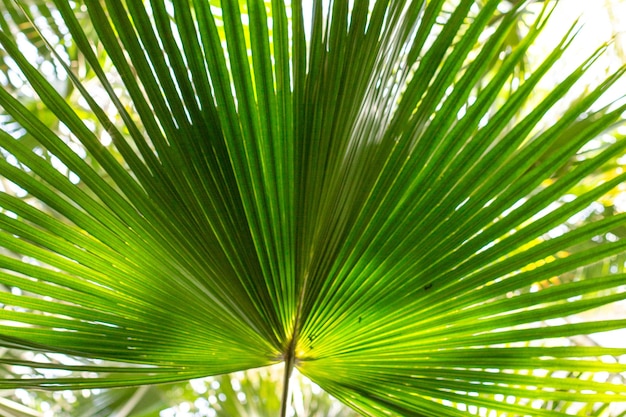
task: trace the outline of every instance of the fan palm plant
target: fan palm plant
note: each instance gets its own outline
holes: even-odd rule
[[[59,126],[53,130],[7,88],[0,90],[0,105],[13,128],[0,132],[0,173],[12,188],[0,194],[0,282],[12,291],[1,292],[0,345],[14,352],[39,352],[89,360],[85,363],[8,355],[0,359],[2,365],[62,370],[64,376],[18,378],[7,372],[0,388],[73,389],[123,387],[179,381],[285,362],[282,416],[285,412],[289,377],[294,367],[348,406],[365,415],[460,415],[481,408],[519,415],[563,415],[553,404],[626,402],[624,384],[581,377],[582,373],[624,374],[624,363],[605,359],[626,354],[626,349],[575,345],[568,337],[625,328],[626,319],[554,322],[625,298],[622,270],[579,275],[572,272],[625,252],[623,212],[556,233],[549,233],[625,181],[622,172],[572,198],[571,189],[626,152],[626,140],[617,140],[582,160],[579,154],[585,144],[620,123],[625,104],[594,105],[625,71],[617,71],[554,118],[554,110],[602,52],[600,48],[542,97],[534,96],[538,84],[560,58],[575,35],[571,29],[529,76],[520,78],[519,68],[552,12],[547,3],[538,9],[523,37],[513,45],[507,44],[529,2],[441,0],[314,1],[309,9],[300,2],[207,0],[54,2],[55,13],[65,26],[61,40],[76,49],[94,76],[88,85],[48,40],[49,49],[80,98],[69,101],[49,83],[5,23],[0,35],[3,53]],[[98,37],[87,36],[77,14],[86,14]],[[84,121],[78,102],[97,123]],[[26,133],[35,145],[19,140]]]

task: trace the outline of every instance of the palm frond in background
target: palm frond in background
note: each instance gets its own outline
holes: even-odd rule
[[[4,83],[0,106],[13,127],[0,131],[0,172],[10,187],[0,195],[0,281],[3,285],[0,345],[12,352],[0,359],[7,370],[0,388],[82,389],[135,386],[186,380],[286,362],[286,377],[293,367],[356,411],[368,415],[459,415],[479,409],[547,416],[578,412],[577,405],[626,401],[624,383],[590,378],[599,373],[623,375],[623,364],[602,359],[624,355],[625,349],[575,345],[570,337],[625,328],[626,319],[572,321],[572,316],[625,299],[623,267],[580,274],[574,272],[624,253],[623,227],[626,214],[618,212],[580,223],[566,222],[624,182],[626,174],[615,173],[593,188],[577,188],[626,153],[623,138],[580,159],[587,143],[621,123],[626,104],[595,105],[624,72],[621,68],[554,119],[553,111],[604,50],[600,49],[542,97],[533,97],[537,86],[563,54],[576,32],[572,29],[525,79],[519,77],[526,55],[553,9],[534,3],[534,17],[522,36],[510,42],[530,2],[414,0],[314,2],[309,10],[299,2],[223,1],[218,5],[204,0],[71,2],[55,0],[55,14],[63,24],[62,41],[79,56],[89,73],[73,70],[70,57],[53,52],[54,42],[37,53],[67,71],[72,97],[57,88],[20,48],[9,13],[4,13],[0,42],[11,73],[20,74],[55,121],[46,122]],[[66,375],[37,378],[11,377],[12,366],[65,371]],[[36,143],[19,140],[28,134]]]

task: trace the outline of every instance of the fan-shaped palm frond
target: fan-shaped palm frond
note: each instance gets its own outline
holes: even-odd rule
[[[78,7],[65,0],[54,1],[73,43],[99,82],[88,86],[57,56],[98,126],[83,121],[71,102],[58,93],[22,51],[6,24],[0,34],[0,43],[42,103],[57,119],[62,131],[52,130],[8,91],[0,89],[0,107],[38,143],[33,149],[11,134],[0,131],[0,174],[28,197],[0,193],[0,283],[19,290],[2,292],[0,346],[15,350],[57,353],[93,360],[92,364],[4,357],[3,365],[65,370],[68,377],[3,379],[0,388],[72,389],[129,386],[177,381],[285,362],[288,371],[295,367],[340,400],[366,415],[462,415],[456,405],[504,411],[516,415],[560,415],[561,411],[537,407],[533,400],[588,403],[626,401],[624,384],[553,376],[553,370],[624,373],[624,366],[601,358],[626,354],[625,350],[567,345],[567,337],[624,328],[626,319],[555,323],[549,322],[624,299],[624,274],[611,272],[558,280],[569,272],[624,252],[626,244],[622,237],[581,248],[590,239],[624,227],[626,212],[605,216],[551,237],[548,233],[622,183],[626,174],[617,174],[573,199],[564,197],[582,181],[625,152],[626,141],[620,140],[574,164],[570,163],[584,145],[619,122],[626,105],[593,106],[625,71],[617,71],[553,121],[550,113],[604,50],[584,60],[530,110],[524,105],[574,37],[571,30],[526,79],[515,78],[527,51],[551,14],[549,6],[539,6],[527,32],[513,48],[505,46],[528,2],[515,2],[500,10],[500,1],[380,0],[313,2],[310,10],[299,2],[249,0],[246,5],[223,0],[219,6],[204,0],[86,2]],[[110,64],[106,71],[75,13],[86,10]],[[99,128],[105,129],[113,145],[103,144]],[[41,157],[38,148],[54,155],[54,162]],[[552,348],[536,344],[542,340],[557,341]]]

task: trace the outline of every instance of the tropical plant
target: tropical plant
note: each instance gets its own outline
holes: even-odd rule
[[[626,319],[552,322],[625,299],[623,267],[580,270],[624,253],[624,212],[557,229],[624,181],[626,173],[617,173],[573,196],[572,190],[626,153],[626,141],[621,139],[590,154],[585,144],[620,123],[626,104],[595,105],[624,72],[622,68],[555,117],[554,110],[605,48],[598,49],[551,91],[537,97],[535,87],[559,59],[576,33],[572,28],[528,77],[520,78],[520,65],[552,12],[548,2],[542,2],[525,34],[510,43],[530,2],[415,0],[314,1],[310,9],[300,2],[176,0],[170,1],[103,0],[83,3],[55,0],[53,17],[62,19],[66,32],[58,40],[77,52],[90,72],[89,86],[49,41],[45,50],[66,73],[78,97],[70,100],[52,86],[4,23],[0,35],[4,61],[23,78],[56,123],[46,123],[7,86],[0,90],[0,104],[8,121],[0,135],[0,172],[8,186],[0,196],[0,283],[8,289],[1,293],[2,389],[27,388],[54,390],[126,387],[186,380],[285,362],[281,415],[286,415],[289,377],[294,368],[361,414],[438,416],[495,411],[518,415],[554,416],[581,412],[599,416],[611,402],[626,401],[626,388],[610,376],[623,375],[626,349],[577,345],[573,336],[625,328]],[[13,371],[15,366],[36,369],[42,377],[29,378]],[[98,41],[97,49],[85,31],[85,10]]]

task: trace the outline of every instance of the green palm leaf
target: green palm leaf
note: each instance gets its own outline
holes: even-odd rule
[[[331,2],[327,9],[317,0],[310,11],[299,2],[222,1],[219,7],[207,1],[144,2],[111,0],[83,4],[110,64],[103,64],[69,1],[54,1],[69,34],[68,39],[92,70],[98,87],[86,83],[58,56],[92,118],[112,139],[112,146],[103,144],[95,130],[22,53],[7,24],[1,24],[0,43],[45,106],[69,134],[53,130],[8,90],[0,90],[0,106],[37,144],[29,147],[12,130],[0,131],[0,175],[27,193],[26,198],[0,193],[0,283],[20,291],[0,293],[2,305],[0,346],[16,350],[58,353],[97,361],[84,365],[3,358],[1,364],[70,371],[68,377],[2,380],[0,387],[62,389],[127,386],[184,380],[286,362],[288,375],[293,366],[355,410],[370,415],[461,415],[456,403],[524,415],[562,415],[559,411],[533,406],[534,400],[590,403],[626,401],[624,385],[533,374],[534,369],[624,373],[623,364],[605,362],[600,357],[624,355],[625,349],[567,346],[567,337],[624,328],[626,319],[547,324],[550,319],[567,317],[624,299],[624,274],[608,273],[556,280],[568,273],[625,252],[623,238],[582,249],[581,244],[624,226],[625,213],[606,216],[550,239],[548,233],[622,183],[626,174],[617,175],[572,199],[563,199],[572,189],[626,151],[626,141],[620,140],[580,162],[571,164],[581,147],[619,122],[626,105],[593,106],[624,73],[617,71],[550,123],[550,114],[603,51],[601,47],[528,111],[525,103],[574,38],[571,30],[549,56],[511,91],[511,84],[551,10],[539,9],[527,34],[511,47],[510,38],[527,4],[519,1],[503,14],[497,1],[459,0],[454,6],[442,0]],[[56,157],[64,169],[41,157],[41,149]],[[536,341],[557,339],[556,347],[539,346]],[[528,291],[535,283],[549,283],[538,292]],[[498,400],[503,393],[514,397],[515,401]]]

